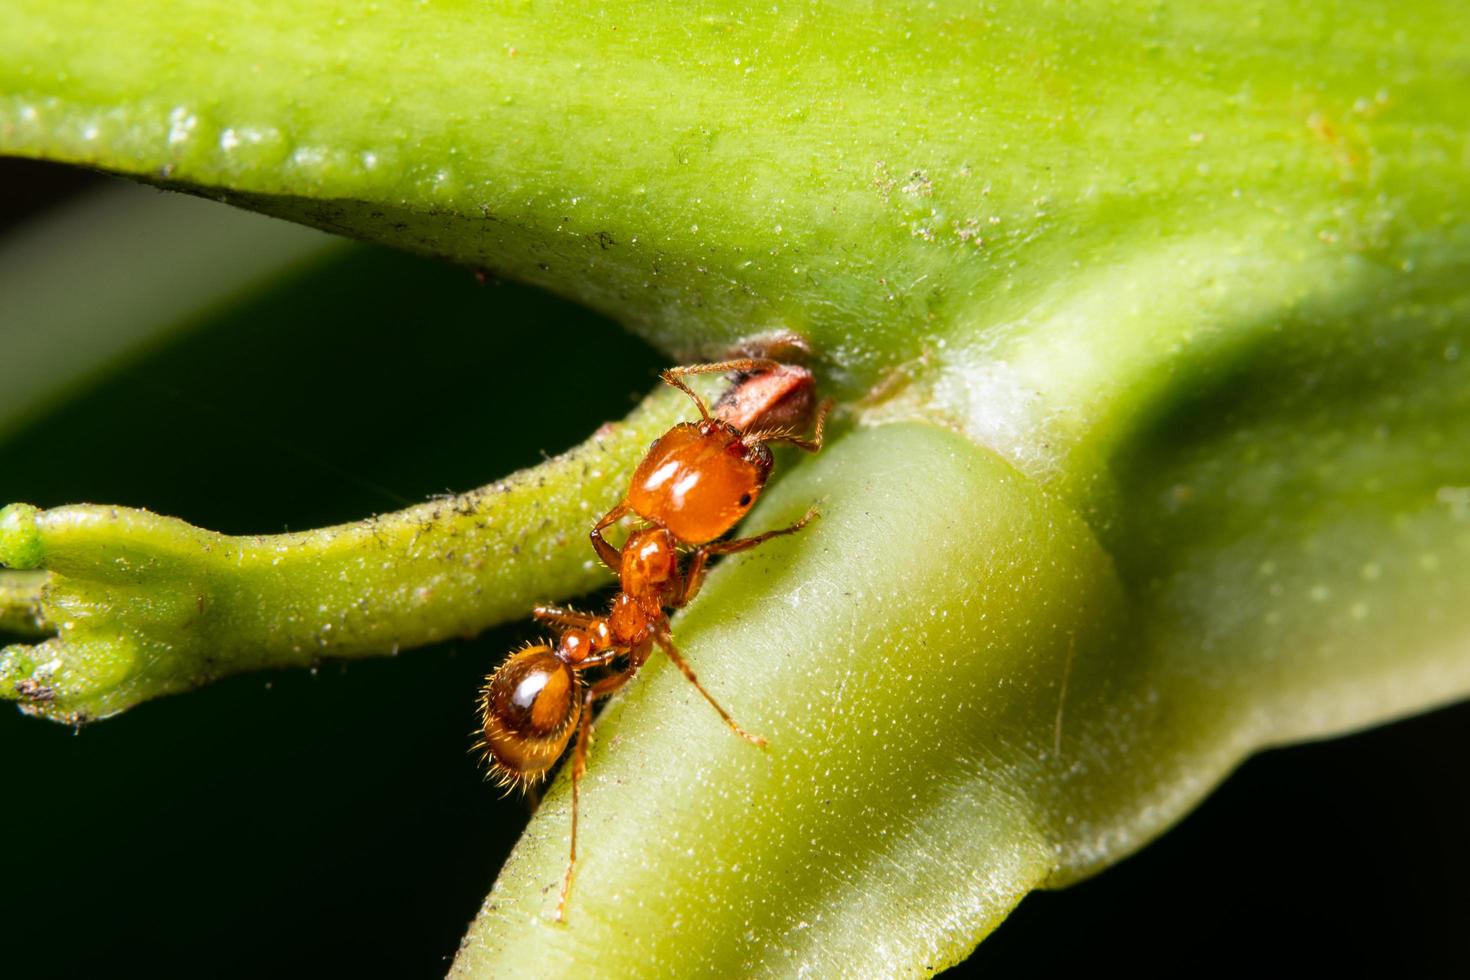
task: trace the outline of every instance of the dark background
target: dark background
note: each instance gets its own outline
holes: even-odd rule
[[[234,678],[185,696],[156,701],[78,733],[0,708],[0,757],[7,761],[0,797],[0,973],[14,977],[299,975],[440,977],[528,814],[524,804],[487,786],[467,748],[481,676],[533,629],[518,623],[475,639],[409,652],[397,658]],[[609,323],[559,300],[511,285],[478,285],[464,269],[366,248],[238,309],[215,327],[171,343],[0,446],[0,496],[45,506],[87,500],[144,506],[226,532],[268,532],[355,519],[439,492],[473,487],[567,447],[628,408],[651,385],[662,358]],[[1342,740],[1269,753],[1249,762],[1176,830],[1121,865],[1067,892],[1033,894],[957,973],[1025,974],[1104,967],[1152,977],[1213,968],[1464,975],[1470,968],[1470,785],[1461,754],[1470,741],[1470,706],[1460,706]],[[0,159],[0,228],[105,179],[61,168]]]

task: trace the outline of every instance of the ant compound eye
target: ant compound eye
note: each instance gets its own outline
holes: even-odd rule
[[[744,507],[750,505],[753,496],[749,493],[744,493],[739,499],[739,506]]]

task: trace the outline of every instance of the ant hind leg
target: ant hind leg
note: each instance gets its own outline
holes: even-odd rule
[[[612,693],[622,686],[636,674],[638,666],[635,662],[625,671],[601,679],[590,685],[584,693],[582,707],[572,765],[572,793],[570,847],[568,861],[562,884],[555,917],[558,922],[564,921],[575,866],[580,806],[580,782],[585,774],[588,746],[593,729],[593,709],[596,701]]]
[[[657,644],[689,681],[718,713],[732,731],[743,739],[759,747],[765,748],[768,742],[762,737],[746,731],[732,717],[712,696],[702,685],[692,668],[677,649],[667,632],[662,632],[656,635]]]

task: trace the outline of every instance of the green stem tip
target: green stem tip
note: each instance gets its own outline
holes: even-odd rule
[[[585,541],[589,514],[620,499],[626,474],[649,441],[689,412],[689,402],[674,390],[658,390],[621,423],[607,425],[575,449],[488,486],[349,524],[297,533],[263,536],[225,536],[143,510],[81,504],[45,510],[19,503],[0,510],[0,561],[14,569],[44,569],[42,576],[6,577],[2,622],[33,634],[49,623],[57,635],[36,646],[9,646],[0,665],[0,697],[16,700],[29,712],[73,724],[104,717],[153,697],[194,688],[222,676],[255,669],[313,665],[324,657],[373,657],[454,637],[467,637],[526,613],[535,602],[558,599],[592,588],[607,577]]]

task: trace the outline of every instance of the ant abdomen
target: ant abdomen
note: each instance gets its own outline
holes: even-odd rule
[[[508,783],[531,783],[542,777],[562,754],[576,726],[581,710],[581,682],[572,668],[544,644],[526,648],[508,659],[492,676],[482,692],[483,744],[495,774]]]

